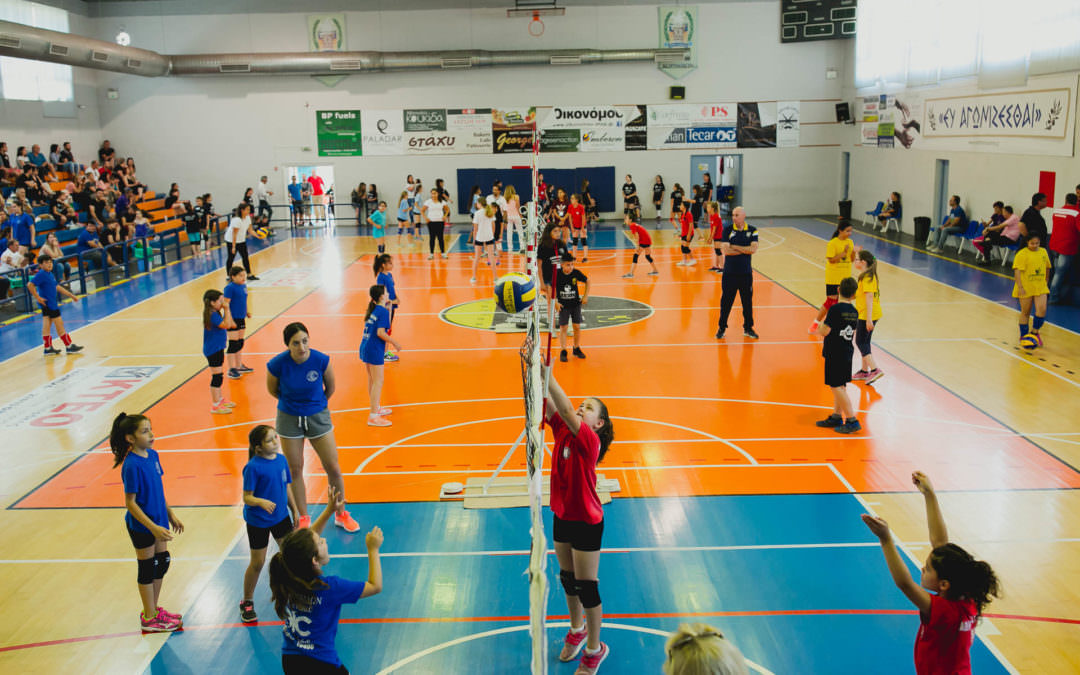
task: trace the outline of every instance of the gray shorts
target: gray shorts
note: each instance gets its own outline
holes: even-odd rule
[[[327,408],[312,416],[296,416],[277,410],[275,429],[278,435],[283,438],[296,439],[308,438],[312,440],[322,437],[333,430],[329,409]]]

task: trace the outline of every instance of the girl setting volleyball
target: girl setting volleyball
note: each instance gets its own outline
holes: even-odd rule
[[[274,429],[267,425],[256,425],[249,434],[249,459],[243,470],[243,511],[250,551],[250,560],[243,579],[243,595],[239,606],[242,623],[252,623],[258,620],[254,607],[253,595],[259,576],[264,565],[270,535],[274,537],[280,550],[282,540],[293,528],[297,513],[295,498],[289,488],[292,479],[287,460],[280,452],[280,442]]]
[[[919,583],[913,579],[893,540],[888,524],[881,518],[863,514],[861,519],[878,538],[890,573],[895,584],[919,610],[920,625],[915,644],[915,670],[918,675],[945,673],[971,673],[970,654],[975,627],[991,598],[1000,596],[997,577],[989,564],[976,559],[964,549],[949,541],[946,525],[933,487],[928,477],[921,472],[913,472],[911,481],[923,495],[932,550],[923,566]]]
[[[110,436],[110,446],[114,459],[113,469],[120,465],[125,499],[125,523],[129,537],[135,549],[138,566],[137,581],[139,594],[143,607],[140,617],[143,632],[172,632],[182,628],[182,616],[167,611],[158,604],[163,579],[171,564],[167,541],[185,530],[183,524],[168,505],[164,492],[162,478],[164,473],[158,454],[152,447],[154,437],[150,421],[146,416],[121,413],[114,420]]]
[[[388,292],[382,284],[376,284],[369,289],[370,299],[365,316],[364,332],[359,351],[360,357],[368,372],[369,410],[368,425],[378,427],[391,426],[392,422],[386,417],[393,412],[391,408],[380,406],[381,395],[384,379],[383,367],[387,350],[386,344],[390,343],[400,352],[401,344],[389,334],[391,323],[391,313],[388,307],[390,301]]]
[[[211,414],[231,414],[235,404],[224,397],[221,388],[224,380],[223,369],[228,338],[227,332],[235,329],[235,324],[230,316],[222,312],[225,300],[223,293],[216,289],[208,289],[203,296],[204,305],[203,314],[203,354],[207,361],[211,375],[210,390],[212,403]]]
[[[293,531],[282,540],[279,552],[271,559],[269,572],[270,586],[276,614],[283,621],[282,666],[285,675],[318,675],[325,674],[348,675],[348,670],[342,663],[336,650],[335,641],[342,605],[352,604],[381,592],[383,583],[379,550],[383,542],[383,532],[376,526],[365,536],[369,573],[366,582],[358,582],[322,573],[330,561],[326,540],[321,535],[331,513],[344,508],[344,497],[331,485],[328,489],[328,505],[310,527]]]

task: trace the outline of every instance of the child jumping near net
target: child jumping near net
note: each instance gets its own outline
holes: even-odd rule
[[[382,285],[386,289],[389,300],[390,326],[387,330],[388,335],[392,330],[392,326],[396,311],[399,305],[399,301],[396,291],[395,282],[392,275],[393,263],[391,256],[385,253],[377,255],[373,267],[376,277],[376,284]],[[396,362],[400,358],[388,348],[385,355],[385,361]]]
[[[1043,344],[1040,332],[1046,316],[1049,291],[1047,280],[1050,267],[1049,257],[1045,248],[1040,247],[1041,241],[1037,234],[1028,237],[1025,248],[1020,249],[1016,254],[1013,265],[1015,280],[1012,296],[1018,299],[1020,311],[1019,331],[1021,339],[1030,334],[1036,339],[1038,347]],[[1030,318],[1034,307],[1034,318]]]
[[[335,642],[342,604],[352,604],[381,592],[383,583],[379,550],[383,542],[383,532],[375,526],[365,537],[369,571],[366,583],[323,574],[330,561],[326,539],[321,535],[331,513],[344,507],[344,498],[332,485],[328,489],[328,505],[310,527],[294,530],[283,538],[279,550],[270,561],[269,579],[276,615],[284,621],[282,651],[282,667],[285,675],[310,675],[314,673],[348,673],[337,654]]]
[[[368,426],[387,427],[393,423],[386,417],[392,413],[391,408],[381,406],[381,395],[384,379],[384,364],[387,351],[387,343],[393,344],[396,350],[401,351],[401,344],[390,335],[391,320],[389,306],[389,295],[383,285],[375,284],[369,290],[370,300],[365,316],[364,332],[359,349],[359,355],[368,372],[369,409]]]
[[[653,268],[648,274],[654,276],[659,274],[657,267],[651,255],[652,240],[648,232],[639,224],[633,221],[631,214],[628,213],[624,215],[624,225],[627,229],[626,235],[635,243],[635,251],[633,255],[630,270],[623,278],[633,278],[635,268],[642,254]]]
[[[912,482],[923,495],[932,550],[925,561],[918,584],[912,577],[894,542],[887,521],[864,513],[861,518],[879,540],[890,573],[895,584],[919,610],[920,625],[914,649],[915,670],[918,675],[928,675],[940,673],[971,673],[970,654],[975,627],[992,597],[1000,597],[998,578],[988,563],[976,559],[961,547],[949,542],[947,530],[933,486],[926,475],[919,471],[912,473]]]
[[[273,426],[257,425],[249,433],[249,459],[243,470],[243,511],[250,551],[250,559],[243,578],[243,596],[239,606],[242,623],[252,623],[258,621],[252,598],[264,564],[270,536],[273,536],[280,551],[283,538],[292,531],[299,517],[294,495],[289,488],[292,479],[287,460],[281,452],[280,442]]]
[[[560,361],[568,362],[567,345],[567,325],[572,322],[574,331],[573,340],[573,355],[583,360],[585,356],[580,347],[581,342],[582,308],[588,301],[590,283],[587,277],[579,270],[574,269],[574,255],[566,251],[561,258],[561,267],[557,274],[554,289],[560,336]],[[579,283],[585,283],[584,296],[579,293]]]
[[[869,251],[861,250],[856,257],[854,267],[858,274],[858,288],[855,299],[855,305],[859,316],[859,320],[855,336],[855,345],[860,351],[862,362],[861,368],[852,376],[852,380],[871,384],[885,375],[877,366],[871,351],[871,343],[872,335],[882,315],[876,258]]]
[[[172,540],[174,532],[178,534],[184,531],[183,524],[167,504],[162,483],[163,471],[158,454],[152,447],[154,438],[149,418],[141,415],[127,415],[121,412],[114,420],[110,435],[110,446],[114,459],[113,469],[120,465],[126,506],[125,521],[127,531],[135,551],[138,565],[137,580],[139,594],[143,608],[139,619],[143,633],[171,632],[182,629],[182,616],[168,612],[158,604],[163,578],[170,567],[171,559],[168,550],[168,541]]]
[[[854,409],[846,390],[846,385],[851,379],[851,366],[854,349],[853,345],[858,319],[858,312],[852,303],[858,290],[858,284],[853,278],[847,277],[838,284],[839,302],[830,307],[823,322],[817,327],[817,334],[824,337],[822,353],[825,360],[825,383],[833,393],[834,411],[829,417],[816,423],[818,427],[831,428],[838,433],[849,434],[859,431],[861,426],[855,415]]]
[[[223,367],[227,342],[227,331],[235,329],[235,325],[228,315],[223,316],[224,296],[222,292],[216,289],[209,289],[204,293],[203,326],[203,353],[211,373],[210,389],[212,402],[211,414],[231,414],[236,404],[224,398],[221,388],[224,380]]]
[[[387,206],[385,201],[380,201],[377,210],[368,216],[367,221],[372,227],[372,235],[377,245],[377,249],[379,253],[385,252],[385,241],[386,219],[385,213]]]
[[[851,276],[851,267],[858,249],[850,238],[852,233],[852,224],[848,221],[842,221],[838,226],[826,247],[826,270],[825,277],[826,299],[808,330],[810,334],[816,333],[821,322],[825,317],[830,308],[838,301],[837,293],[838,285],[843,279]]]
[[[254,371],[243,363],[242,358],[247,318],[251,318],[251,310],[246,283],[247,275],[243,267],[236,265],[230,271],[230,281],[226,286],[223,294],[227,303],[228,313],[235,327],[227,331],[227,340],[228,378],[233,379],[238,379],[243,375]]]

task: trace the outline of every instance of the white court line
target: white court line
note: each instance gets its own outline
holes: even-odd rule
[[[815,261],[795,252],[788,252],[789,254],[802,260],[809,264],[819,268],[820,269],[825,269],[825,266],[816,261]]]
[[[629,417],[611,416],[612,419],[656,424],[667,427],[680,429],[685,431],[699,434],[712,440],[720,442],[738,452],[752,464],[754,465],[758,464],[757,460],[749,454],[731,442],[704,431],[685,426],[672,423],[648,419]]]
[[[496,421],[517,420],[522,421],[523,417],[519,415],[505,417],[491,418],[461,422],[419,432],[389,444],[378,450],[370,455],[352,472],[347,475],[360,475],[368,464],[377,457],[389,450],[405,442],[427,434],[470,425]]]
[[[755,462],[746,464],[701,464],[679,465],[637,465],[615,466],[598,466],[598,470],[607,471],[639,471],[705,469],[730,468],[771,468],[832,467],[835,474],[835,469],[830,463],[813,463],[809,462],[787,463],[774,463],[760,464]],[[491,469],[436,469],[432,470],[408,470],[375,472],[371,471],[360,474],[347,474],[350,475],[376,476],[395,475],[451,475],[477,473],[484,474],[491,474]],[[525,473],[527,469],[504,469],[504,473]],[[306,472],[305,476],[327,476],[321,472]],[[854,492],[850,485],[840,476],[841,481],[848,487],[850,492]],[[542,470],[543,475],[550,475],[550,469]]]
[[[980,342],[1028,365],[1044,372],[1075,387],[1080,388],[1080,383],[1063,376],[1057,373],[1052,370],[1037,364],[1019,354],[1012,352],[997,345],[985,339],[981,339]]]

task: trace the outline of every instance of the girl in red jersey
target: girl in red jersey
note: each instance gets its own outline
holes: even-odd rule
[[[572,251],[576,257],[579,244],[582,248],[582,262],[588,262],[588,245],[585,212],[585,207],[577,193],[570,196],[570,204],[568,208],[568,216],[570,224],[573,247]]]
[[[712,242],[714,255],[714,264],[708,270],[716,273],[723,272],[724,262],[724,258],[721,246],[723,231],[723,226],[721,218],[719,214],[719,204],[715,201],[710,201],[706,203],[706,210],[708,215],[710,227],[710,237]]]
[[[681,241],[680,248],[683,258],[683,260],[675,264],[681,266],[692,266],[696,264],[696,259],[693,257],[690,246],[693,240],[695,228],[695,221],[688,202],[684,201],[681,205],[681,212],[679,216],[681,229],[680,236]]]
[[[546,402],[546,421],[554,433],[551,476],[551,504],[554,526],[553,535],[562,584],[565,590],[571,622],[559,659],[565,663],[574,659],[584,644],[585,650],[575,675],[593,675],[609,652],[608,646],[600,641],[602,608],[598,585],[598,568],[604,523],[602,507],[596,489],[596,466],[604,457],[614,438],[613,426],[605,404],[597,398],[585,398],[576,410],[553,376],[549,376],[549,384]]]
[[[634,274],[634,270],[638,262],[640,255],[644,255],[646,259],[652,267],[652,271],[647,274],[657,276],[659,272],[651,255],[652,240],[650,235],[640,224],[633,222],[631,214],[624,214],[624,225],[627,229],[626,235],[635,243],[635,251],[633,255],[630,270],[623,278],[633,278]]]
[[[988,563],[974,559],[968,552],[949,541],[946,527],[932,484],[923,472],[913,472],[912,481],[924,497],[932,549],[922,570],[920,582],[915,582],[894,543],[888,525],[883,519],[865,514],[861,518],[879,539],[889,570],[896,585],[920,611],[920,625],[915,646],[915,667],[918,675],[971,675],[970,650],[973,640],[975,626],[991,597],[1000,595],[997,577]]]

